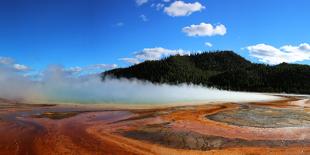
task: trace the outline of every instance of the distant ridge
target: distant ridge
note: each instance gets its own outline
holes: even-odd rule
[[[107,76],[112,76],[118,78],[134,78],[142,80],[146,80],[155,83],[179,84],[183,83],[202,84],[202,85],[216,87],[222,89],[229,90],[246,91],[291,93],[310,94],[310,65],[304,65],[282,63],[278,65],[272,66],[261,64],[254,64],[232,51],[218,51],[214,52],[206,52],[198,54],[188,55],[183,56],[177,55],[155,61],[146,61],[142,63],[125,68],[118,68],[102,73],[103,80]]]

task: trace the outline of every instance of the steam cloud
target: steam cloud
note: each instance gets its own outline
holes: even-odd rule
[[[43,72],[40,80],[36,81],[28,77],[21,74],[12,68],[0,65],[0,98],[19,99],[34,102],[53,102],[88,103],[154,103],[189,102],[212,101],[236,101],[234,102],[245,101],[270,100],[279,99],[277,97],[256,93],[235,92],[229,91],[225,91],[193,85],[186,85],[186,84],[175,86],[164,84],[159,85],[137,80],[117,79],[107,79],[102,81],[98,75],[79,76],[79,77],[73,75],[60,66],[53,66],[49,67]]]

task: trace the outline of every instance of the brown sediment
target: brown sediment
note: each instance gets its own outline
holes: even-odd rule
[[[44,128],[42,128],[38,125],[34,124],[32,124],[32,122],[23,121],[19,121],[17,122],[8,122],[0,123],[0,150],[0,154],[23,154],[21,153],[28,154],[35,154],[34,148],[35,142],[34,144],[35,139],[44,134]]]
[[[57,119],[55,120],[59,119],[62,119],[72,117],[77,115],[83,112],[79,112],[71,111],[73,112],[69,111],[71,112],[45,112],[41,114],[32,116],[35,118],[42,118]]]
[[[227,103],[222,104],[172,107],[165,107],[153,109],[118,109],[108,110],[104,108],[91,108],[68,106],[25,105],[10,103],[5,100],[0,100],[0,146],[0,154],[21,154],[100,154],[137,154],[310,154],[310,145],[309,106],[303,106],[309,104],[309,100],[303,100],[291,97],[286,100],[261,103],[251,103],[247,104]],[[253,120],[264,120],[265,122],[257,122]],[[295,104],[299,101],[304,103]]]
[[[108,154],[114,152],[118,152],[121,154],[126,154],[131,153],[120,148],[113,146],[110,142],[102,141],[91,135],[86,132],[87,128],[96,122],[90,122],[93,118],[100,117],[103,115],[111,114],[111,112],[101,112],[97,113],[87,113],[73,117],[61,120],[55,120],[51,121],[47,119],[43,119],[37,120],[42,124],[49,129],[49,133],[42,137],[36,142],[36,146],[38,154],[44,154],[48,153],[53,154]],[[120,118],[126,117],[120,113]],[[100,121],[105,122],[105,119]],[[115,115],[116,120],[118,116]]]

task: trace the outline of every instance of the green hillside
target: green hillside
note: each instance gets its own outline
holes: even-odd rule
[[[231,51],[219,51],[215,52],[208,52],[186,56],[173,56],[157,61],[146,61],[142,63],[125,68],[121,68],[115,69],[102,73],[103,78],[110,76],[118,78],[133,78],[150,81],[154,83],[158,83],[179,84],[184,83],[201,84],[206,86],[210,86],[228,90],[248,91],[269,92],[278,92],[310,94],[310,66],[306,65],[289,64],[283,63],[275,66],[271,66],[262,64],[254,64],[233,52]]]

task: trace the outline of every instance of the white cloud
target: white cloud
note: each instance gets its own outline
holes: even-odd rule
[[[205,42],[205,45],[208,47],[212,47],[213,45],[213,44],[209,42]]]
[[[193,36],[211,36],[220,35],[222,36],[226,34],[227,30],[225,26],[225,25],[222,24],[213,26],[212,24],[202,22],[198,25],[191,25],[183,28],[182,31],[187,34],[187,35],[192,37]]]
[[[173,17],[184,16],[188,16],[195,12],[200,11],[206,8],[201,4],[199,2],[191,3],[186,3],[182,1],[174,1],[169,7],[165,7],[164,12],[168,14],[168,15]]]
[[[142,14],[138,17],[140,17],[142,21],[147,22],[148,20],[147,16],[143,14]]]
[[[173,55],[187,55],[191,52],[180,49],[175,50],[167,49],[160,47],[156,47],[154,48],[146,48],[141,51],[135,52],[134,53],[134,58],[124,58],[118,59],[131,63],[136,64],[142,62],[140,61],[151,60],[158,60],[164,57],[170,56]]]
[[[15,64],[13,65],[14,69],[15,69],[19,71],[26,71],[30,69],[28,66],[20,64]]]
[[[148,2],[148,0],[135,0],[136,4],[139,6],[140,6]]]
[[[286,45],[279,48],[276,48],[270,45],[264,44],[260,44],[249,46],[248,45],[247,50],[249,50],[251,56],[256,58],[261,62],[274,65],[277,64],[284,62],[288,63],[292,63],[301,61],[310,60],[310,45],[306,43],[303,43],[297,46],[287,45]]]
[[[190,52],[182,50],[183,49],[174,50],[166,49],[161,47],[158,47],[154,48],[146,48],[141,51],[137,52],[135,52],[135,57],[142,60],[158,60],[164,57],[172,55],[178,55],[176,54],[183,55],[190,54]]]

